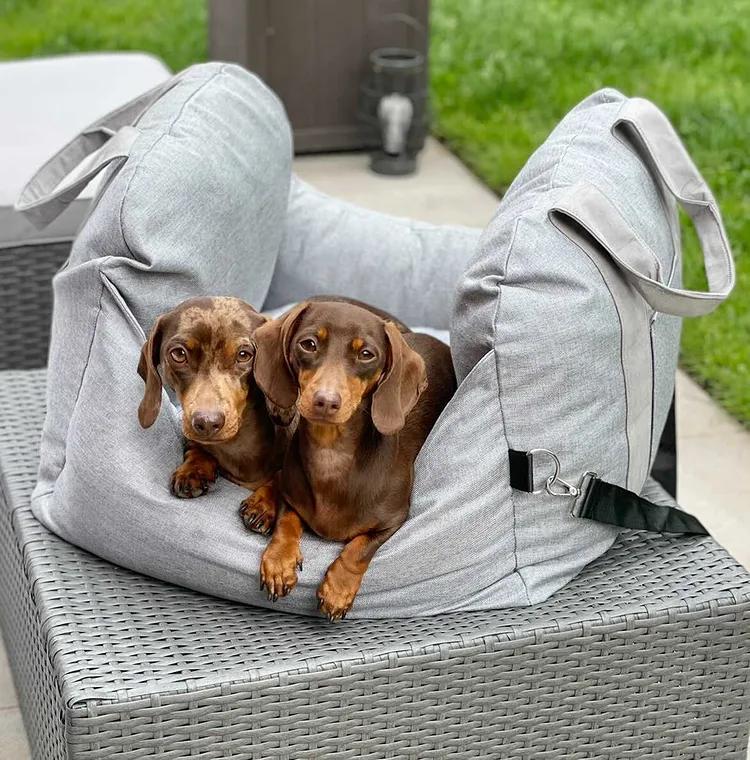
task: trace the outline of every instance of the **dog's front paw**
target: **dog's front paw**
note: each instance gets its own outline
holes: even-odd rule
[[[270,601],[274,601],[289,594],[297,584],[297,569],[302,570],[302,556],[298,545],[294,546],[275,545],[271,543],[266,549],[261,559],[260,576],[261,580],[260,585],[261,590],[266,590]]]
[[[171,480],[171,493],[180,498],[194,498],[203,495],[208,491],[210,484],[216,481],[216,473],[212,468],[206,467],[194,462],[185,462],[174,471]]]
[[[270,535],[273,531],[277,515],[277,507],[276,492],[273,484],[266,484],[257,489],[241,503],[240,512],[243,523],[247,529],[262,535]]]
[[[347,570],[340,558],[337,558],[328,569],[324,578],[317,591],[318,607],[328,618],[329,622],[336,622],[345,618],[351,608],[362,581],[362,575]]]

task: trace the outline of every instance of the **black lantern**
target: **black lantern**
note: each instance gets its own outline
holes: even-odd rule
[[[359,115],[366,129],[373,131],[381,146],[372,156],[370,167],[377,173],[391,175],[403,175],[415,172],[417,154],[423,148],[428,129],[428,95],[425,56],[417,50],[399,47],[383,47],[370,52],[368,63],[368,70],[360,89],[360,104]],[[424,29],[415,19],[404,14],[393,14],[382,20],[398,20],[409,24],[424,33]]]

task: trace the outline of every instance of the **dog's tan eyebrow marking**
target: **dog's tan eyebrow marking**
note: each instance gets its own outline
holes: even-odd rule
[[[328,331],[326,327],[321,327],[316,331],[316,335],[319,339],[323,341],[327,339],[328,335]]]
[[[364,346],[365,342],[362,338],[356,338],[352,341],[351,346],[354,351],[359,351]]]

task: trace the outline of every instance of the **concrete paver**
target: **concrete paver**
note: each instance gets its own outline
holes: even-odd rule
[[[14,688],[10,669],[2,639],[0,637],[0,710],[17,707],[18,703]]]
[[[30,752],[25,732],[21,713],[18,708],[0,709],[0,760],[30,760]]]

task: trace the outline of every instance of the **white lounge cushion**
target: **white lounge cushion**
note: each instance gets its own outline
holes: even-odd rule
[[[95,188],[95,182],[57,219],[44,230],[38,230],[12,208],[21,189],[41,164],[98,117],[168,78],[171,72],[157,57],[141,53],[97,53],[60,56],[0,63],[0,248],[42,241],[73,239],[84,217]]]

